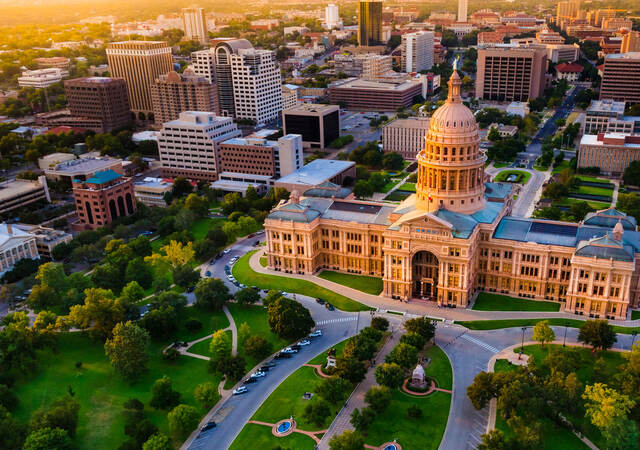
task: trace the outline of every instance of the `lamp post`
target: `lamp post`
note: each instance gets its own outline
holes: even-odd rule
[[[521,351],[520,351],[518,359],[520,360],[524,349],[524,336],[525,332],[528,327],[523,327],[521,328],[522,332],[522,336]]]
[[[567,328],[568,328],[569,323],[565,321],[565,329],[563,343],[563,347],[565,347],[566,343]]]
[[[632,348],[635,342],[636,337],[638,333],[636,330],[633,330],[631,334],[632,334],[632,341],[631,348]]]

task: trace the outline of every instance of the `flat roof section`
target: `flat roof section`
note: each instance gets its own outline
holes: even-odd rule
[[[355,166],[355,162],[348,161],[332,160],[317,159],[306,165],[297,171],[283,177],[278,180],[279,183],[304,184],[311,186],[316,186],[332,178],[353,166]]]
[[[336,211],[355,212],[366,214],[377,214],[383,206],[381,205],[361,204],[357,203],[349,202],[334,201],[329,209]]]

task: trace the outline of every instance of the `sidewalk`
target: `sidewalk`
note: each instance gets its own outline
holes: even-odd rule
[[[320,450],[329,450],[329,442],[332,437],[340,434],[346,430],[352,430],[354,429],[350,422],[352,412],[357,408],[361,409],[367,406],[364,399],[367,391],[372,387],[378,385],[375,379],[375,369],[376,365],[372,365],[367,372],[364,380],[357,386],[324,435],[316,448]],[[392,334],[378,354],[375,357],[376,362],[382,363],[387,354],[397,345],[403,333],[398,329],[394,329]]]

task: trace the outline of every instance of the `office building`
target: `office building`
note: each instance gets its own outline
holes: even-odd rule
[[[240,119],[251,119],[257,124],[264,124],[278,119],[282,109],[282,91],[280,70],[275,57],[275,51],[251,49],[240,49],[237,54],[230,54],[233,86],[233,94],[235,105],[235,117]]]
[[[478,290],[501,293],[515,297],[557,301],[564,311],[595,318],[627,318],[628,310],[637,306],[639,282],[636,267],[640,252],[640,235],[634,218],[612,208],[588,214],[580,224],[510,216],[515,190],[510,183],[489,183],[484,181],[485,156],[479,149],[478,127],[473,113],[461,103],[461,77],[455,71],[449,81],[448,100],[432,116],[424,147],[417,156],[418,164],[416,193],[396,206],[385,203],[322,196],[319,189],[298,189],[289,200],[273,209],[265,221],[267,270],[301,274],[313,274],[324,269],[373,276],[383,280],[382,296],[401,301],[419,299],[439,304],[466,308]]]
[[[64,81],[65,91],[70,117],[53,120],[52,126],[66,125],[90,129],[98,133],[104,133],[126,127],[131,123],[131,112],[125,80],[120,78],[94,77],[87,77]]]
[[[612,18],[604,19],[601,26],[602,30],[604,30],[616,33],[625,30],[630,31],[632,30],[633,22],[631,19],[620,17],[616,17]]]
[[[356,77],[362,77],[370,79],[374,79],[384,76],[393,71],[393,61],[391,55],[380,55],[372,53],[363,53],[361,54],[338,54],[334,56],[334,70],[338,73],[342,72],[346,75]]]
[[[183,28],[185,35],[185,39],[190,40],[197,41],[204,45],[208,43],[208,39],[207,24],[204,9],[199,7],[195,7],[183,8],[181,11],[183,24]]]
[[[297,85],[287,84],[282,84],[282,94],[283,110],[289,109],[294,107],[298,105],[298,95],[301,86]]]
[[[564,44],[565,40],[563,36],[556,32],[553,32],[548,29],[543,29],[543,30],[536,32],[536,41],[541,44]]]
[[[562,63],[555,66],[556,74],[558,80],[564,79],[570,82],[574,82],[579,80],[581,74],[584,69],[582,65],[575,63]]]
[[[578,60],[580,56],[580,48],[578,44],[574,43],[575,44],[546,44],[547,54],[548,60],[554,63],[565,62],[574,62]]]
[[[232,117],[221,117],[209,112],[187,111],[180,113],[178,119],[165,123],[158,138],[158,145],[163,175],[175,177],[179,176],[191,179],[213,181],[217,180],[216,152],[219,143],[234,137],[241,137],[242,133],[233,122]]]
[[[70,74],[66,69],[56,68],[44,68],[46,69],[29,70],[23,71],[20,77],[18,77],[18,85],[21,87],[45,88],[61,81]]]
[[[360,0],[358,7],[358,44],[361,46],[372,46],[384,44],[382,33],[382,1],[378,0]]]
[[[577,168],[598,167],[601,174],[614,177],[620,177],[631,162],[640,160],[640,135],[635,134],[613,133],[601,133],[596,135],[586,134],[582,136],[579,146]]]
[[[18,209],[23,208],[32,203],[43,201],[50,202],[51,200],[45,176],[41,176],[35,181],[20,179],[5,181],[0,183],[0,215]]]
[[[476,97],[496,101],[525,101],[536,98],[543,94],[545,86],[545,75],[547,63],[547,53],[545,48],[505,45],[478,49],[476,84]]]
[[[126,41],[124,42],[112,42],[107,45],[106,53],[111,77],[124,78],[127,85],[131,110],[138,114],[138,118],[145,120],[149,114],[153,113],[153,106],[151,94],[151,86],[160,75],[165,74],[174,69],[171,54],[171,49],[165,42],[155,41]]]
[[[309,189],[320,187],[329,183],[340,186],[346,181],[351,180],[355,180],[356,174],[355,162],[336,160],[317,159],[293,172],[277,180],[274,185],[276,187],[282,187],[291,192],[297,191],[304,192]]]
[[[342,22],[339,17],[339,12],[337,4],[330,4],[325,7],[325,19],[323,25],[323,27],[330,30],[335,28],[339,28],[342,26]]]
[[[64,231],[38,225],[16,223],[12,225],[13,230],[20,230],[29,234],[35,237],[36,246],[39,256],[46,258],[52,259],[52,250],[58,245],[62,243],[68,243],[74,238],[71,234]]]
[[[583,130],[583,134],[615,133],[628,134],[640,134],[640,116],[624,116],[625,107],[625,103],[611,100],[593,100],[585,112],[585,117]]]
[[[101,157],[87,156],[76,159],[64,160],[44,169],[45,176],[51,180],[70,182],[75,179],[82,181],[92,177],[98,172],[109,170],[124,174],[122,160],[109,157]]]
[[[604,65],[600,91],[600,99],[609,99],[617,101],[622,101],[633,104],[640,103],[640,52],[631,52],[627,53],[606,55]]]
[[[163,123],[177,119],[180,113],[184,111],[197,111],[218,113],[217,106],[217,90],[215,84],[210,83],[206,78],[198,77],[192,70],[186,69],[183,74],[172,71],[165,75],[160,75],[151,87],[154,117],[156,125],[160,127]]]
[[[340,108],[336,105],[308,104],[302,104],[295,107],[283,111],[283,129],[285,134],[298,134],[302,136],[302,142],[305,147],[320,148],[325,148],[340,136]]]
[[[562,1],[557,4],[556,25],[564,29],[568,23],[570,23],[572,19],[576,18],[580,9],[580,4],[579,0],[572,0],[568,1]]]
[[[399,107],[406,108],[412,106],[415,96],[424,96],[423,82],[412,79],[402,79],[395,81],[381,81],[350,78],[338,80],[329,85],[329,102],[334,105],[344,101],[346,109],[372,111],[394,111]]]
[[[243,174],[260,175],[277,178],[287,175],[303,167],[303,155],[302,136],[294,134],[288,134],[275,141],[256,138],[233,138],[222,142],[218,145],[217,158],[219,172],[225,172]]]
[[[500,44],[504,43],[505,33],[501,32],[495,32],[486,31],[478,33],[477,37],[478,41],[478,45],[493,44]]]
[[[215,83],[216,79],[215,68],[215,54],[213,49],[207,49],[196,51],[191,53],[191,65],[190,67],[196,76],[204,78],[211,83]]]
[[[418,72],[431,69],[433,65],[434,33],[430,31],[420,31],[422,32],[411,33],[402,35],[401,47],[402,55],[402,62],[401,67],[403,72]]]
[[[623,35],[621,47],[621,53],[640,52],[640,31],[631,31]]]
[[[37,58],[33,58],[33,62],[37,64],[39,69],[48,68],[58,68],[69,71],[68,70],[70,66],[70,59],[66,57],[41,57]]]
[[[396,119],[382,127],[382,143],[384,152],[396,152],[402,155],[405,160],[415,160],[416,156],[424,146],[424,141],[429,125],[429,118],[409,118],[405,119]]]
[[[89,230],[95,230],[111,223],[118,218],[133,215],[136,210],[136,205],[132,179],[110,170],[95,173],[92,177],[84,181],[74,179],[72,186],[78,220],[71,225],[76,231]]]
[[[468,0],[458,0],[458,10],[457,21],[461,23],[466,23],[467,21],[468,7]]]
[[[218,98],[221,114],[236,117],[233,76],[232,69],[232,56],[237,55],[240,50],[248,50],[253,48],[250,42],[245,39],[231,39],[220,39],[212,42],[214,55],[215,80],[218,90]]]
[[[172,191],[173,187],[173,183],[171,181],[160,178],[146,177],[141,181],[133,182],[133,187],[136,200],[150,207],[156,206],[159,207],[166,207],[167,205],[165,198],[166,194]]]
[[[23,259],[40,259],[36,244],[36,237],[29,233],[20,229],[14,224],[4,223],[0,223],[0,275],[1,275],[11,270],[17,262]]]

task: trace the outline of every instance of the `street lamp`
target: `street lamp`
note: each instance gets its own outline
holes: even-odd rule
[[[636,337],[638,333],[636,330],[633,330],[631,334],[632,334],[632,341],[631,348],[633,347]]]
[[[524,350],[524,336],[525,332],[528,327],[527,328],[526,326],[521,328],[522,332],[522,336],[521,351],[520,351],[518,359],[520,360],[523,352]]]
[[[563,347],[565,347],[566,341],[567,330],[569,323],[570,322],[565,321],[564,326],[565,324],[565,330],[564,334]]]

